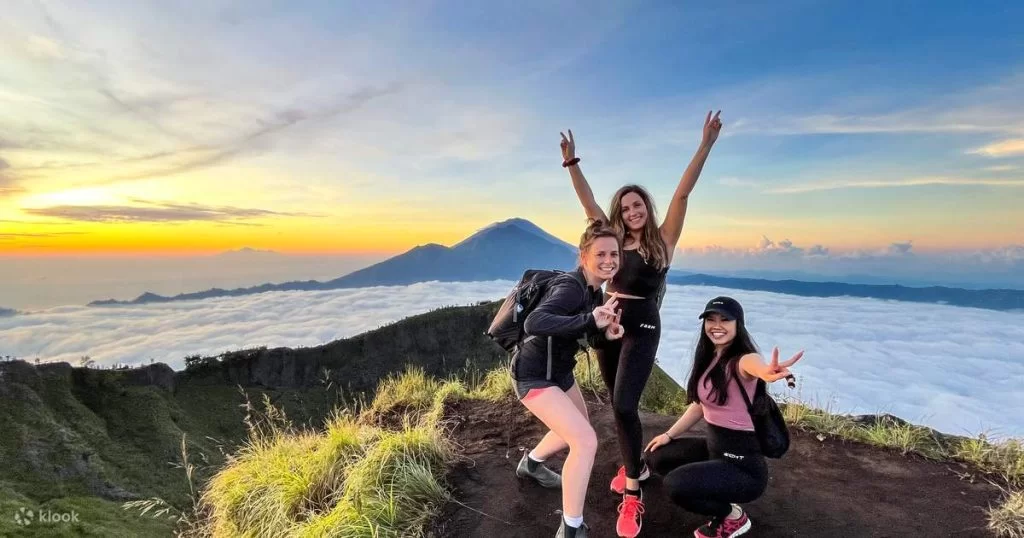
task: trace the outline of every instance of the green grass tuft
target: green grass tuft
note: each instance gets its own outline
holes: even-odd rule
[[[208,514],[206,526],[214,536],[344,536],[349,537],[418,536],[449,498],[442,476],[455,455],[440,425],[446,402],[468,395],[464,385],[455,381],[443,382],[427,377],[422,371],[411,367],[404,374],[389,378],[372,404],[359,416],[337,410],[322,433],[295,430],[289,427],[250,427],[251,440],[211,480],[202,495],[203,510]],[[377,426],[381,422],[393,422],[395,415],[401,415],[402,428],[390,430]]]
[[[425,411],[433,404],[435,395],[440,389],[443,383],[437,379],[427,376],[422,368],[409,365],[404,372],[398,375],[390,375],[381,382],[371,405],[368,410],[368,416],[377,417],[393,414],[397,411],[403,413],[410,412],[415,413]]]
[[[928,429],[908,423],[901,422],[888,415],[882,415],[873,423],[855,428],[851,436],[855,439],[878,446],[899,449],[904,455],[914,453],[927,457],[936,459],[944,457],[945,453],[937,440]]]
[[[1014,491],[1004,491],[1004,500],[997,506],[988,510],[988,528],[993,531],[996,536],[1008,538],[1024,538],[1024,489]]]
[[[985,472],[998,475],[1005,480],[1008,485],[1015,487],[1024,486],[1024,443],[1019,439],[1011,439],[996,443],[989,441],[986,435],[982,434],[977,437],[961,440],[952,447],[952,456],[972,464]]]
[[[806,431],[811,431],[832,436],[851,439],[858,438],[856,432],[858,425],[850,417],[832,413],[827,407],[823,409],[803,404],[796,401],[785,401],[780,404],[784,418],[789,425]]]
[[[474,399],[480,399],[493,402],[501,401],[514,397],[514,387],[512,378],[510,372],[504,368],[497,368],[488,372],[479,383],[478,382],[470,392],[468,396]]]

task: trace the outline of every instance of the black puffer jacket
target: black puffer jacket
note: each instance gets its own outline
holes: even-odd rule
[[[524,330],[527,336],[520,351],[516,355],[512,373],[518,379],[549,379],[571,372],[576,365],[575,354],[603,333],[597,327],[592,311],[603,302],[602,290],[587,285],[581,267],[554,281],[538,305],[527,317],[524,323]]]

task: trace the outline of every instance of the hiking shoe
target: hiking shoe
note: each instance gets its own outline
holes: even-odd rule
[[[584,522],[579,528],[573,528],[567,525],[563,518],[556,534],[554,538],[587,538],[588,536],[589,527]]]
[[[525,452],[516,469],[516,475],[521,478],[530,477],[536,480],[542,487],[549,488],[560,488],[562,483],[562,479],[560,475],[548,468],[542,463],[538,463],[534,471],[530,473],[528,465],[528,456],[529,452]]]
[[[617,536],[621,538],[634,538],[639,534],[642,524],[642,515],[644,512],[644,505],[641,498],[633,495],[624,495],[623,500],[618,507],[619,516],[618,517],[616,527]]]
[[[610,488],[612,492],[618,495],[624,495],[626,487],[626,474],[625,467],[621,466],[616,476],[611,480]],[[640,475],[639,480],[642,481],[647,480],[650,476],[650,471],[647,465],[645,464]]]
[[[732,538],[744,534],[751,529],[751,523],[745,511],[743,511],[739,519],[714,518],[710,521],[696,530],[694,533],[695,538]]]

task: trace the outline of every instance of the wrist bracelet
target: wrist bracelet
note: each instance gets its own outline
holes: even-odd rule
[[[564,167],[568,167],[576,164],[580,162],[580,157],[576,157],[570,160],[564,161],[563,160],[562,166]]]
[[[663,435],[664,435],[670,439],[671,441],[677,440],[671,436],[666,432],[664,432]]]

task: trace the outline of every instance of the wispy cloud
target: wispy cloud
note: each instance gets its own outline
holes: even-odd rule
[[[1019,107],[1019,97],[1024,91],[1024,76],[1013,74],[995,82],[983,84],[971,89],[952,91],[916,105],[894,108],[885,97],[877,96],[875,107],[883,110],[853,110],[842,101],[827,101],[809,112],[800,109],[794,110],[785,103],[794,101],[793,96],[827,92],[847,94],[852,90],[843,90],[840,85],[847,84],[856,89],[860,84],[844,77],[777,79],[761,81],[733,89],[737,109],[733,113],[737,119],[731,127],[730,134],[804,135],[809,134],[863,134],[936,133],[940,134],[981,133],[1024,135],[1024,110]],[[858,99],[870,101],[876,89],[860,88]],[[743,95],[756,86],[766,86],[766,90]],[[864,76],[856,73],[845,77]]]
[[[1002,157],[1009,156],[1024,155],[1024,138],[1017,138],[1015,139],[1010,139],[986,145],[970,151],[969,153],[982,155],[990,157]]]
[[[731,176],[726,176],[728,177],[723,177],[718,180],[718,183],[724,186],[737,187],[749,187],[758,185],[758,182],[748,179]]]
[[[241,208],[226,206],[206,206],[194,203],[188,204],[153,202],[134,198],[132,202],[145,205],[138,206],[116,205],[77,206],[65,205],[40,208],[22,208],[26,214],[84,222],[172,222],[205,221],[228,223],[236,223],[240,221],[276,217],[321,216],[307,213],[282,212],[263,209]]]
[[[898,242],[890,244],[888,248],[888,253],[894,255],[904,255],[911,254],[912,246],[912,241],[908,241],[904,242]]]
[[[0,233],[0,240],[12,240],[26,238],[43,238],[64,236],[71,235],[81,235],[87,232],[81,232],[69,231],[67,232],[55,232],[33,233]]]
[[[23,188],[19,185],[16,177],[11,172],[9,163],[1,157],[0,160],[0,199],[23,191]]]
[[[950,111],[933,115],[924,110],[916,110],[889,114],[861,115],[820,114],[791,118],[774,118],[770,121],[755,121],[747,118],[738,128],[734,129],[734,133],[753,133],[783,135],[823,134],[888,134],[911,133],[1024,133],[1024,123],[1004,123],[983,116],[975,118],[961,117],[960,111]]]
[[[991,186],[1016,187],[1024,187],[1024,179],[967,178],[961,177],[944,177],[936,176],[885,180],[881,179],[832,179],[815,182],[792,184],[767,189],[763,192],[775,194],[790,194],[845,189],[890,188],[936,185]]]
[[[996,165],[992,166],[988,166],[983,168],[984,171],[995,172],[1005,172],[1014,171],[1019,169],[1019,167],[1014,165]]]
[[[301,123],[325,121],[359,109],[375,99],[400,91],[402,84],[391,84],[380,88],[365,88],[340,97],[333,103],[324,107],[290,108],[266,112],[264,117],[252,118],[239,122],[246,124],[256,123],[257,127],[216,143],[188,146],[172,150],[163,150],[129,157],[99,160],[90,162],[70,162],[47,163],[22,169],[26,172],[45,172],[53,170],[76,170],[103,169],[113,165],[142,166],[140,171],[112,176],[100,181],[88,181],[88,185],[101,185],[136,180],[166,177],[215,166],[244,155],[255,155],[272,149],[274,136]]]
[[[34,226],[42,225],[47,226],[60,226],[66,224],[64,223],[44,221],[31,221],[11,219],[0,219],[0,223],[13,224],[22,224]]]

